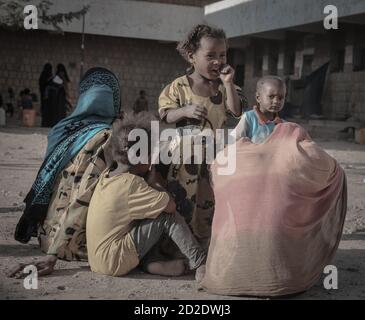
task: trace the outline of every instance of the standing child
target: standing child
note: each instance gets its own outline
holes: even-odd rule
[[[33,108],[33,98],[30,92],[30,89],[27,88],[23,90],[23,94],[21,98],[21,104],[22,110],[32,110]]]
[[[285,82],[280,77],[274,76],[265,76],[258,80],[256,88],[256,96],[257,106],[254,106],[253,110],[249,111],[244,114],[234,130],[231,134],[236,140],[243,137],[247,137],[254,143],[261,143],[271,134],[274,129],[276,124],[283,122],[278,113],[282,110],[285,102],[286,88]]]
[[[135,145],[137,141],[128,141],[128,135],[134,129],[142,129],[150,139],[151,134],[149,128],[152,117],[148,117],[148,114],[140,114],[138,118],[133,115],[126,114],[123,119],[118,119],[113,123],[112,140],[112,152],[113,160],[117,162],[102,174],[94,191],[89,207],[86,228],[88,259],[92,270],[99,273],[116,276],[125,275],[142,262],[148,272],[163,275],[179,275],[185,272],[185,266],[183,260],[159,261],[144,263],[146,255],[160,239],[162,235],[166,235],[172,239],[188,260],[189,268],[196,271],[196,277],[198,281],[203,273],[206,254],[194,237],[185,221],[176,210],[174,201],[158,184],[154,174],[150,175],[146,183],[145,179],[151,167],[151,145],[148,140],[148,160],[143,163],[131,164],[128,155],[129,150]]]
[[[227,64],[227,40],[223,29],[216,29],[206,25],[196,25],[183,41],[179,43],[177,49],[182,56],[191,65],[186,74],[176,79],[164,88],[159,98],[159,112],[161,120],[170,123],[175,123],[177,128],[198,127],[202,130],[207,129],[215,130],[222,128],[226,120],[226,112],[238,117],[241,115],[244,102],[241,89],[233,84],[234,69]],[[178,182],[181,187],[185,189],[187,196],[193,206],[190,224],[194,234],[203,245],[208,246],[211,229],[211,225],[214,209],[214,198],[209,182],[209,171],[203,160],[203,164],[189,163],[173,164],[169,167],[168,182]]]

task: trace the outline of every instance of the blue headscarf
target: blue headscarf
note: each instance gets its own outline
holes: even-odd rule
[[[61,121],[50,130],[48,137],[48,144],[44,161],[39,171],[36,179],[30,191],[25,199],[26,207],[15,231],[15,239],[22,242],[28,242],[32,234],[39,223],[43,221],[46,216],[47,211],[55,181],[58,175],[65,167],[78,153],[93,136],[104,129],[110,128],[113,121],[118,115],[120,111],[120,89],[118,80],[114,74],[108,70],[103,68],[93,68],[88,71],[80,82],[80,94],[75,111],[69,116]]]

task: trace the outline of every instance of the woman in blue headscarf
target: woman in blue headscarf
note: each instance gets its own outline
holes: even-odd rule
[[[75,111],[52,128],[48,136],[48,144],[44,162],[30,191],[24,200],[26,205],[24,212],[17,225],[15,233],[15,239],[26,244],[32,236],[38,236],[41,248],[47,255],[46,259],[37,263],[39,275],[49,274],[53,269],[58,258],[68,260],[82,260],[87,259],[87,255],[85,231],[88,205],[99,176],[104,169],[112,163],[107,158],[108,152],[104,152],[109,146],[111,124],[120,112],[120,92],[119,81],[113,73],[103,68],[91,68],[85,75],[80,83],[80,94]],[[24,263],[9,274],[14,276],[24,269]]]

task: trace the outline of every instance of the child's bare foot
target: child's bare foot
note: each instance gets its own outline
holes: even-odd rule
[[[185,273],[185,264],[183,259],[176,259],[178,260],[161,261],[153,262],[149,263],[147,267],[147,271],[152,274],[155,274],[165,276],[179,276]]]

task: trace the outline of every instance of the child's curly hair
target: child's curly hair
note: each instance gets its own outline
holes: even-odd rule
[[[191,52],[195,53],[200,46],[200,40],[204,37],[208,37],[216,39],[224,39],[227,46],[227,40],[226,35],[223,29],[217,29],[207,25],[199,24],[194,27],[183,41],[179,42],[176,49],[185,60],[189,62],[188,59],[188,53]]]
[[[150,143],[151,137],[151,120],[157,120],[156,116],[148,112],[141,112],[136,115],[130,112],[126,113],[122,113],[113,123],[112,128],[111,142],[112,156],[114,162],[129,166],[131,165],[128,159],[128,152],[131,147],[139,141],[129,141],[128,138],[129,133],[134,129],[141,129],[146,131],[148,138],[148,154],[151,155],[151,147]]]

